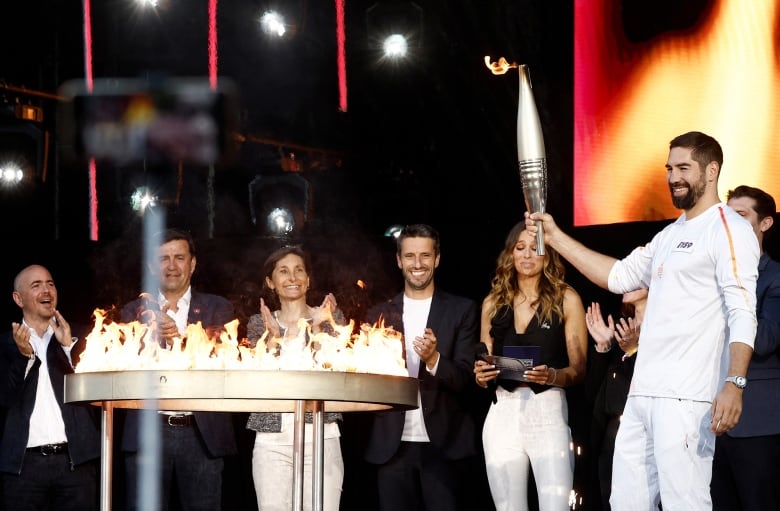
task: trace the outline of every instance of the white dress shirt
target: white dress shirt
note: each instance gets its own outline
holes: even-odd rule
[[[176,304],[176,310],[169,306],[166,312],[176,323],[179,332],[183,337],[186,332],[188,321],[188,315],[192,296],[191,285],[179,299]],[[160,292],[158,295],[158,302],[163,309],[166,305],[169,305],[167,300]]]
[[[182,296],[177,300],[175,312],[172,307],[168,307],[166,314],[172,318],[175,322],[181,338],[186,334],[189,309],[191,301],[191,285]],[[161,411],[157,413],[168,415],[191,415],[192,411]],[[167,300],[160,291],[158,295],[158,302],[161,308],[169,305]],[[173,347],[172,345],[167,347],[170,351]]]
[[[48,369],[46,353],[49,342],[59,342],[53,336],[53,330],[50,325],[40,338],[34,330],[25,323],[31,333],[30,341],[35,355],[28,363],[26,374],[31,370],[36,358],[40,360],[36,397],[30,421],[29,435],[27,441],[27,447],[33,447],[41,445],[62,443],[67,441],[61,410],[55,396]],[[61,347],[70,361],[70,354],[75,342],[67,347]]]

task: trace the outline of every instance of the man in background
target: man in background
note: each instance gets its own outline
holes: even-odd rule
[[[761,246],[756,292],[757,298],[757,329],[753,354],[747,372],[747,386],[744,391],[741,420],[733,429],[718,437],[714,456],[711,489],[714,511],[776,510],[780,508],[780,389],[780,264],[763,251],[764,240],[773,226],[776,204],[772,196],[760,189],[742,185],[727,193],[727,204],[750,222]]]

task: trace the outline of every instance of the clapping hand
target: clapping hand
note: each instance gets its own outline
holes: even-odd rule
[[[268,338],[273,339],[278,339],[282,337],[279,324],[273,316],[269,308],[262,297],[260,300],[260,312],[263,322],[268,333]]]
[[[175,321],[171,316],[167,314],[168,307],[166,304],[162,310],[156,313],[156,332],[161,339],[164,339],[167,345],[173,345],[176,339],[181,339],[182,336]]]
[[[50,323],[54,332],[54,336],[61,345],[65,347],[70,346],[72,343],[71,328],[69,324],[58,310],[54,310],[54,316],[50,319]]]
[[[317,331],[320,329],[320,325],[325,322],[333,322],[333,313],[337,308],[337,302],[335,297],[332,293],[328,293],[323,300],[322,304],[313,311],[312,324],[313,331]]]
[[[622,350],[628,355],[632,355],[638,350],[638,342],[640,327],[639,323],[633,318],[621,318],[619,322],[615,327],[615,331],[614,336]]]
[[[19,351],[22,355],[29,358],[34,354],[34,350],[30,341],[31,335],[30,329],[22,323],[11,322],[13,337]]]
[[[141,300],[138,315],[138,320],[147,325],[160,344],[172,345],[174,337],[180,337],[175,321],[166,312],[167,306],[161,308],[159,303],[155,297],[150,293],[142,292],[140,296]]]
[[[602,352],[608,351],[611,347],[612,340],[615,336],[616,327],[613,319],[611,315],[607,315],[607,322],[605,323],[601,312],[599,303],[593,301],[586,311],[586,320],[587,328],[590,334],[596,342],[597,351]]]

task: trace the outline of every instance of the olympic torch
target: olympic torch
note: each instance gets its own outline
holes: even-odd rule
[[[519,65],[519,91],[517,121],[517,143],[518,165],[526,207],[529,213],[540,212],[545,212],[547,189],[547,171],[546,156],[541,125],[533,95],[529,71],[527,65]],[[544,240],[544,235],[541,221],[537,221],[537,255],[545,255]]]

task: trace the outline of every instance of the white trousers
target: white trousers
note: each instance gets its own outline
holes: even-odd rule
[[[292,509],[293,475],[293,445],[278,445],[261,442],[256,440],[253,450],[252,465],[253,477],[259,511],[288,511]],[[339,437],[324,439],[323,511],[335,511],[339,509],[344,473],[344,467]],[[312,507],[312,442],[306,441],[304,448],[304,489],[303,504],[304,510],[310,511]]]
[[[710,487],[715,440],[715,435],[710,431],[711,403],[669,398],[630,396],[627,401],[617,434],[613,460],[613,471],[610,504],[613,511],[657,511],[659,499],[665,511],[706,511],[712,509]]]
[[[497,402],[491,405],[484,424],[483,439],[487,475],[492,496],[497,511],[528,511],[527,487],[531,468],[536,482],[540,511],[566,511],[570,509],[569,500],[573,484],[574,457],[571,448],[571,435],[568,423],[568,412],[565,391],[560,388],[552,388],[536,395],[529,387],[519,387],[513,393],[498,387],[497,392]]]

